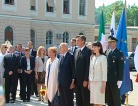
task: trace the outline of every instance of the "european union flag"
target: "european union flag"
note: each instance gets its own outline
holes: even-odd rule
[[[130,74],[129,67],[128,54],[127,41],[127,37],[126,22],[126,17],[125,12],[126,14],[125,10],[126,9],[124,9],[121,16],[119,24],[118,29],[116,36],[117,40],[118,38],[117,48],[123,52],[124,56],[124,74],[123,81],[122,85],[120,89],[120,93],[121,95],[125,94],[130,91],[131,86],[130,81]]]

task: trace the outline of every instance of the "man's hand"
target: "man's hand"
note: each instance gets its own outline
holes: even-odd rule
[[[21,73],[21,69],[18,69],[18,73]]]
[[[83,83],[83,87],[87,87],[88,83],[88,81],[84,81]]]
[[[30,70],[29,69],[28,74],[31,74],[32,70]]]
[[[10,70],[9,75],[12,75],[14,73],[11,71]]]
[[[70,89],[73,89],[75,87],[74,82],[74,80],[72,80],[72,82],[70,86]]]

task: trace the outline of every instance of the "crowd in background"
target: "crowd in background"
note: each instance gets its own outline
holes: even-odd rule
[[[104,53],[102,46],[100,42],[86,42],[86,37],[83,35],[79,35],[75,38],[71,38],[71,47],[66,43],[61,43],[59,47],[60,51],[58,54],[58,47],[49,47],[47,51],[43,46],[38,47],[37,51],[33,48],[33,44],[30,40],[25,48],[22,44],[17,44],[15,48],[11,45],[1,44],[0,65],[0,84],[4,85],[5,93],[5,99],[6,103],[15,103],[16,97],[17,86],[21,85],[20,86],[20,91],[19,95],[21,100],[24,102],[30,102],[30,97],[35,94],[36,97],[38,97],[38,101],[48,101],[49,106],[53,106],[53,102],[56,96],[59,96],[60,102],[60,106],[75,106],[73,101],[74,97],[74,91],[76,94],[76,102],[77,106],[101,106],[105,105],[105,101],[109,106],[121,106],[120,87],[122,83],[123,75],[123,65],[124,67],[123,53],[116,48],[117,39],[111,36],[109,38],[108,42],[110,49]],[[46,89],[45,97],[42,96],[40,92],[41,89]]]

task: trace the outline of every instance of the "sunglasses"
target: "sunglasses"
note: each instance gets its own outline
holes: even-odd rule
[[[9,47],[4,47],[7,48]]]

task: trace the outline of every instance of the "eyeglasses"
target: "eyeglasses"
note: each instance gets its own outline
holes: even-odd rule
[[[7,48],[9,47],[4,47]]]

